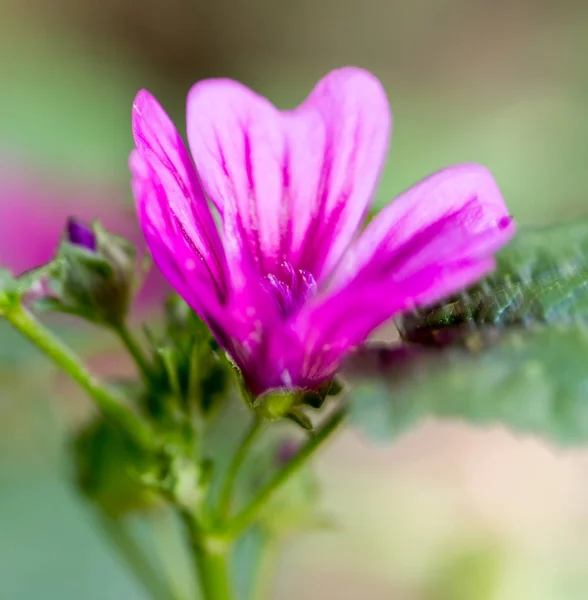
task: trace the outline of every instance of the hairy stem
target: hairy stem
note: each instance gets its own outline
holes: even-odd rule
[[[234,486],[240,470],[252,446],[263,429],[263,421],[256,418],[247,432],[237,450],[229,467],[223,487],[221,492],[219,504],[219,516],[222,522],[229,517]]]
[[[314,454],[317,449],[327,440],[343,421],[346,415],[346,408],[341,408],[329,417],[327,421],[306,444],[258,493],[248,506],[223,528],[223,534],[232,538],[240,536],[247,528],[253,524],[267,503],[280,487],[285,483],[303,467]]]
[[[134,360],[141,374],[148,383],[151,380],[152,374],[151,368],[140,346],[126,324],[123,323],[115,327],[115,332]]]
[[[231,545],[225,540],[215,536],[201,529],[192,515],[184,514],[183,519],[187,531],[199,585],[201,590],[203,600],[230,600],[234,598],[230,581],[231,577],[229,560]]]
[[[89,372],[72,350],[47,329],[22,305],[17,305],[4,312],[3,316],[17,329],[75,381],[93,400],[105,418],[128,435],[136,442],[144,448],[152,447],[153,436],[150,427],[126,407],[122,403],[113,391],[104,387],[98,379]]]

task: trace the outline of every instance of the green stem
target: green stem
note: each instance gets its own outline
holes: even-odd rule
[[[317,449],[324,443],[343,421],[346,415],[346,408],[344,407],[334,413],[327,421],[306,444],[258,493],[248,506],[221,530],[224,535],[234,539],[254,523],[260,513],[274,493],[300,469],[314,454]]]
[[[153,567],[123,523],[102,513],[99,513],[99,522],[105,535],[140,583],[154,600],[177,600],[176,596],[167,587]]]
[[[226,552],[213,551],[202,549],[195,551],[195,557],[199,575],[199,580],[204,600],[231,600],[232,596],[229,579],[229,575],[228,560]]]
[[[255,418],[238,448],[228,469],[226,477],[221,493],[219,503],[219,515],[221,523],[229,517],[234,486],[237,477],[250,449],[263,429],[263,421],[259,419]]]
[[[114,328],[116,333],[123,344],[127,349],[134,360],[140,372],[146,381],[150,381],[152,376],[152,370],[141,348],[125,323],[122,323]]]
[[[212,535],[200,530],[193,516],[184,514],[183,519],[189,535],[189,539],[203,600],[233,600],[233,595],[231,587],[229,559],[230,544],[224,539]]]
[[[75,353],[41,324],[23,305],[17,305],[4,312],[3,316],[17,329],[75,381],[81,386],[94,401],[104,417],[132,438],[143,447],[148,448],[152,446],[152,433],[147,424],[125,407],[112,391],[105,388],[85,367],[79,360]]]

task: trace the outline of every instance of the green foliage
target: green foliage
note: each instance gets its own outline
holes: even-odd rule
[[[241,468],[233,489],[232,508],[234,513],[244,508],[252,499],[293,457],[306,442],[309,435],[286,420],[281,420],[266,427],[261,436],[256,440]],[[311,520],[316,523],[314,511],[318,488],[311,470],[307,468],[301,468],[272,498],[264,507],[260,524],[272,539],[294,529],[309,528]],[[205,441],[208,451],[215,459],[216,468],[212,485],[217,486],[225,478],[227,466],[252,422],[241,403],[233,398],[233,403],[218,421],[211,437]]]
[[[174,408],[184,412],[194,411],[207,419],[212,418],[221,408],[226,400],[234,370],[224,352],[220,350],[208,327],[180,297],[173,293],[168,299],[165,306],[165,317],[164,330],[160,333],[155,333],[149,328],[145,329],[150,341],[153,358],[156,385],[146,399],[147,409],[154,418],[159,419],[167,413],[173,412]],[[173,399],[176,403],[175,408],[169,404]]]
[[[342,375],[351,388],[350,395],[352,420],[372,437],[382,440],[391,438],[419,419],[429,416],[461,419],[478,424],[501,423],[515,430],[544,435],[562,444],[588,443],[588,326],[577,325],[540,326],[530,329],[515,328],[472,331],[457,329],[450,345],[435,347],[411,345],[394,348],[365,348],[350,359]]]
[[[79,430],[73,441],[72,447],[73,463],[76,481],[80,491],[94,502],[110,517],[119,517],[130,512],[150,510],[160,505],[161,501],[154,492],[144,486],[140,480],[148,466],[148,457],[127,438],[100,418]]]
[[[233,578],[240,597],[244,600],[270,596],[269,591],[271,584],[271,569],[278,549],[284,541],[301,532],[325,526],[325,520],[316,510],[319,493],[318,483],[311,469],[307,466],[298,470],[265,504],[256,524],[244,532],[237,542],[233,558]],[[298,438],[285,438],[283,432],[275,432],[272,427],[273,435],[265,436],[252,452],[244,464],[234,492],[234,509],[244,508],[255,496],[260,489],[292,458],[291,453],[296,452],[304,442]]]
[[[497,256],[497,270],[480,283],[440,304],[405,316],[398,324],[404,339],[422,342],[430,339],[435,329],[465,324],[475,327],[489,325],[501,327],[508,326],[528,326],[538,323],[588,321],[588,221],[578,223],[521,231],[509,246]]]
[[[377,437],[384,438],[396,433],[420,418],[428,415],[459,418],[476,423],[502,423],[515,429],[545,435],[561,443],[588,442],[588,374],[585,363],[588,352],[588,221],[574,224],[524,231],[497,256],[497,270],[475,286],[443,303],[405,316],[398,323],[401,334],[408,345],[386,350],[364,350],[350,362],[347,377],[356,387],[352,395],[352,410],[355,420]]]

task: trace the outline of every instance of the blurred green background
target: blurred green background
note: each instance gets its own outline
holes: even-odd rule
[[[135,91],[144,86],[157,96],[181,127],[185,94],[195,79],[212,76],[236,77],[285,108],[301,101],[321,74],[342,64],[356,64],[375,72],[388,91],[395,119],[391,152],[377,200],[380,205],[431,171],[458,161],[482,162],[491,168],[519,224],[553,223],[588,214],[586,187],[588,183],[588,7],[582,0],[557,2],[545,0],[316,0],[280,1],[118,0],[0,0],[0,263],[21,270],[49,258],[67,214],[101,218],[112,228],[136,237],[126,162],[131,143],[130,110]],[[351,431],[344,434],[322,457],[318,469],[325,486],[321,505],[335,527],[302,536],[279,556],[273,599],[317,598],[394,600],[583,600],[588,597],[588,452],[563,450],[497,429],[477,430],[455,423],[430,423],[403,437],[394,448],[373,448]],[[143,599],[142,591],[109,551],[90,510],[76,495],[65,458],[67,433],[87,416],[87,404],[28,347],[5,327],[0,327],[0,598],[8,600]],[[87,329],[58,324],[65,335],[103,374],[125,374],[129,368],[116,354],[114,342]]]

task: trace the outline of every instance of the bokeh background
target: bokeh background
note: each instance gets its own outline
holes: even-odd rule
[[[581,0],[297,0],[203,1],[199,0],[0,0],[0,263],[19,271],[49,259],[67,214],[100,218],[109,226],[138,240],[128,183],[127,158],[131,146],[130,109],[136,90],[147,86],[182,126],[185,93],[195,80],[211,76],[236,77],[285,108],[300,102],[321,75],[335,66],[354,64],[371,69],[387,87],[395,119],[392,147],[377,201],[380,205],[428,173],[456,161],[477,161],[490,166],[519,224],[553,223],[588,214],[588,5]],[[588,598],[588,450],[559,449],[542,441],[496,429],[476,429],[457,423],[428,422],[404,436],[392,447],[373,447],[354,432],[345,432],[323,455],[317,468],[325,486],[321,506],[334,526],[299,537],[280,553],[272,598],[408,600],[581,600]],[[87,405],[32,349],[3,325],[0,329],[0,598],[8,600],[141,600],[145,595],[108,549],[84,502],[75,494],[65,456],[67,433],[87,415]],[[114,341],[89,329],[59,324],[63,334],[103,373],[123,374],[130,368],[116,354]],[[157,295],[162,283],[155,281],[151,293]]]

